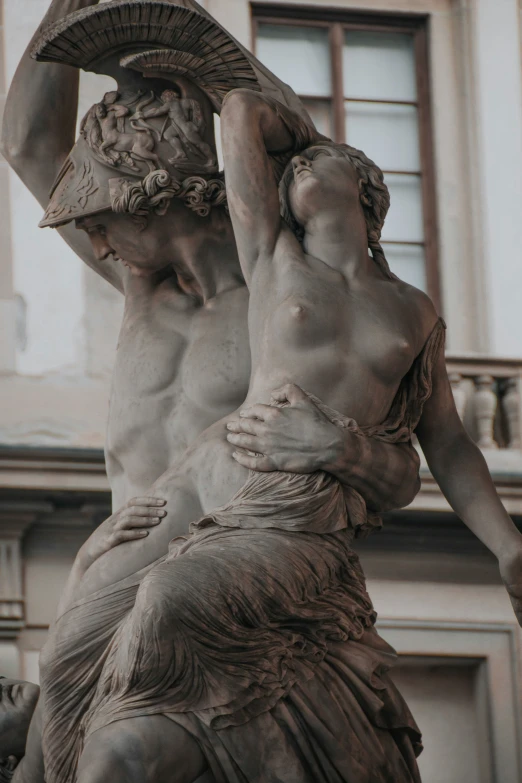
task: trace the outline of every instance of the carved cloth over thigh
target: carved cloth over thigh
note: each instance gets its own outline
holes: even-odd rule
[[[167,555],[146,569],[74,605],[58,621],[43,658],[44,732],[47,783],[72,783],[85,737],[117,720],[160,713],[186,728],[200,743],[217,783],[419,783],[416,755],[420,752],[420,733],[406,705],[387,674],[397,655],[374,631],[375,615],[352,543],[355,536],[378,523],[367,515],[362,498],[352,490],[345,494],[336,480],[325,474],[251,474],[246,484],[227,505],[192,525],[190,536],[172,541]],[[369,433],[391,443],[409,440],[431,391],[431,370],[444,340],[444,324],[440,320],[400,387],[386,422]],[[355,427],[355,423],[322,406],[340,426]]]

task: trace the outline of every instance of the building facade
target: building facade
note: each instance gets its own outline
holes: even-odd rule
[[[321,132],[361,148],[383,168],[393,203],[383,234],[383,245],[393,272],[428,292],[448,324],[447,362],[457,407],[466,427],[483,451],[503,501],[516,521],[522,520],[522,262],[522,6],[518,0],[325,0],[255,3],[244,0],[206,0],[205,8],[300,95]],[[0,161],[0,548],[0,670],[36,680],[38,655],[76,549],[111,508],[102,455],[110,380],[123,304],[121,295],[82,264],[56,234],[36,228],[42,210],[14,174]],[[396,677],[425,736],[425,751],[420,760],[424,783],[522,783],[521,633],[499,579],[495,562],[451,511],[425,467],[422,490],[410,508],[387,517],[383,532],[360,547],[382,634],[401,654]],[[0,0],[0,107],[21,54],[48,7],[49,0]],[[82,75],[80,115],[113,84],[107,78]]]

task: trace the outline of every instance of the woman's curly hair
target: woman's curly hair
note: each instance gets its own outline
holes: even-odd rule
[[[373,259],[385,276],[391,279],[397,279],[390,269],[380,242],[382,228],[390,205],[390,198],[388,189],[384,182],[383,174],[379,167],[361,151],[349,145],[322,140],[312,146],[316,148],[334,149],[353,165],[359,178],[360,198],[367,228],[368,246],[371,251]],[[287,165],[282,176],[279,187],[280,207],[281,215],[301,243],[304,236],[304,229],[297,221],[290,209],[288,193],[290,185],[294,178],[291,160]]]
[[[219,174],[210,179],[199,176],[191,176],[181,181],[172,176],[164,169],[151,172],[139,182],[123,179],[116,180],[117,187],[111,187],[111,206],[113,211],[117,213],[127,213],[139,218],[145,219],[150,212],[161,216],[165,215],[173,198],[181,199],[187,207],[191,209],[201,216],[206,217],[214,207],[227,205],[225,185],[223,176]]]

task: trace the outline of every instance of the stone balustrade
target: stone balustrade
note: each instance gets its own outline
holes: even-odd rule
[[[522,360],[455,356],[447,355],[448,373],[457,409],[467,431],[480,448],[486,452],[502,451],[511,452],[522,463]]]
[[[522,516],[522,360],[493,358],[470,355],[447,354],[446,359],[448,374],[452,388],[457,410],[469,435],[477,444],[483,453],[502,501],[509,513],[518,516]],[[421,490],[409,509],[413,511],[423,511],[448,512],[450,509],[428,468],[422,452],[420,452],[422,485]]]

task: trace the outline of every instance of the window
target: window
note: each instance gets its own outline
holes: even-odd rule
[[[346,142],[361,149],[381,167],[391,194],[391,207],[382,233],[382,244],[392,270],[403,279],[428,292],[438,307],[439,291],[437,268],[436,230],[427,65],[426,21],[424,17],[396,17],[314,9],[263,5],[254,5],[255,54],[280,78],[291,86],[300,97],[319,130],[337,141]]]

